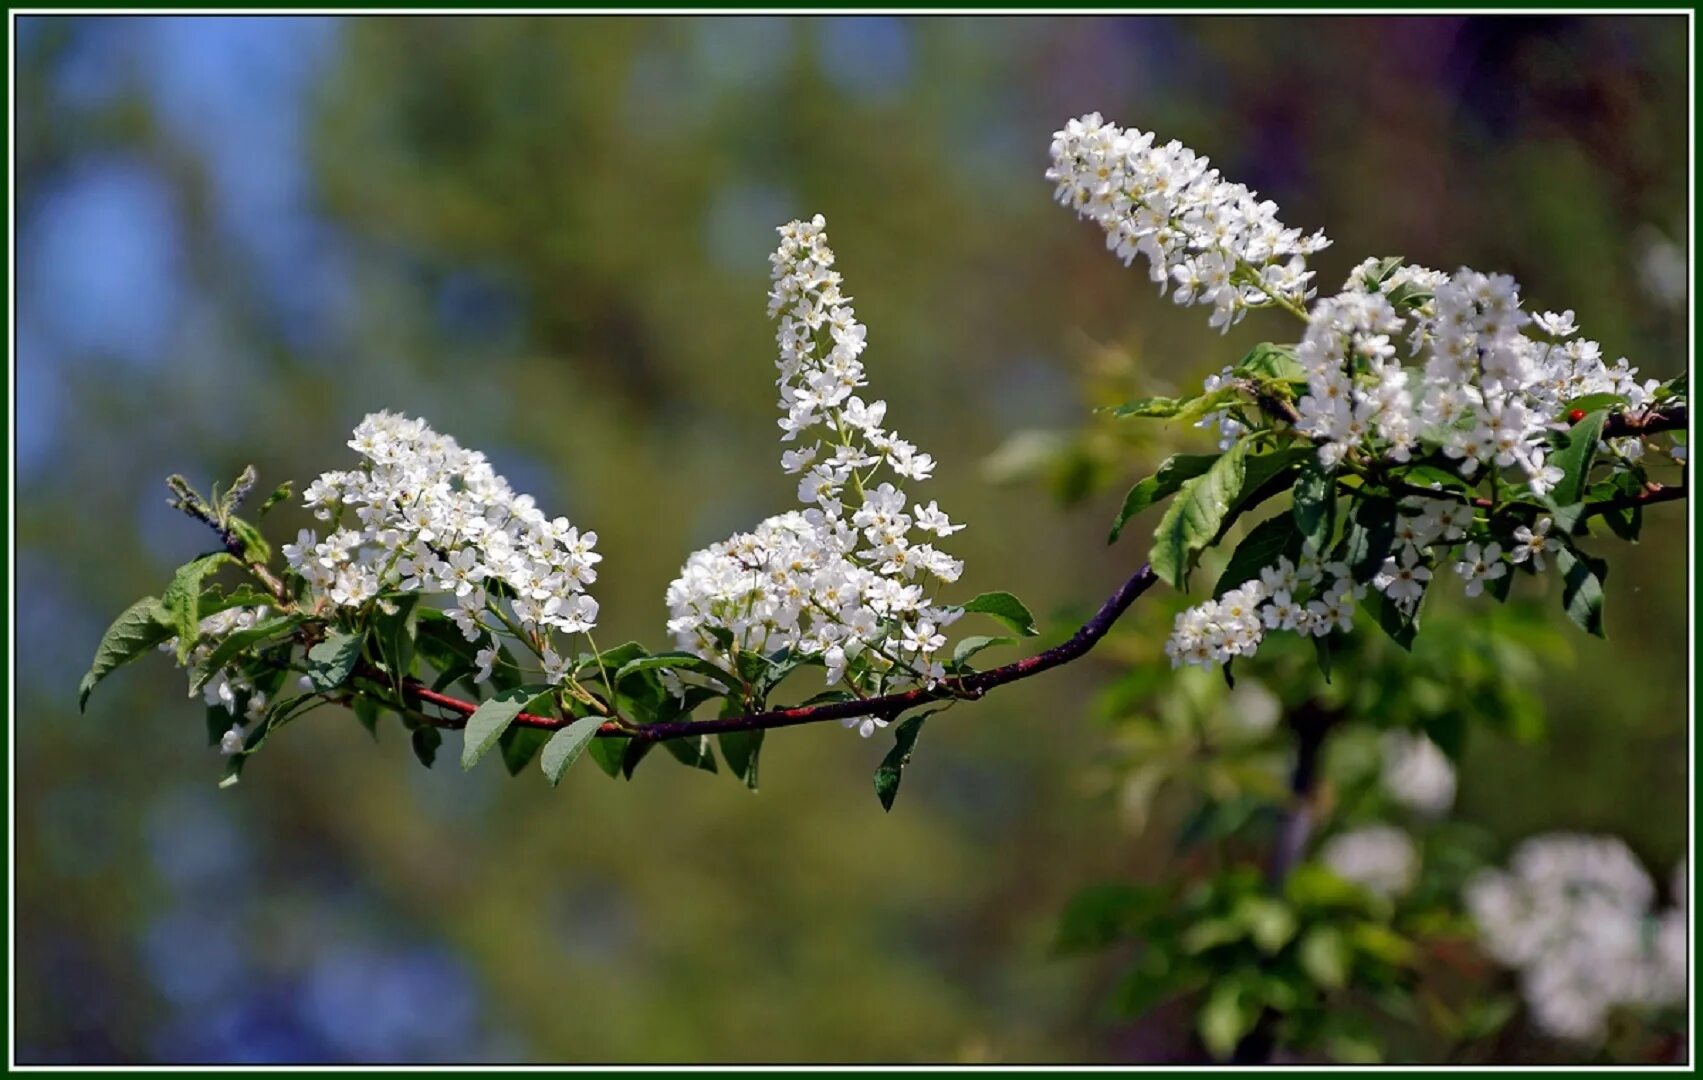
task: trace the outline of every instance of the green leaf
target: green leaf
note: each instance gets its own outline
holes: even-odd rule
[[[1197,1016],[1197,1029],[1205,1046],[1214,1057],[1222,1060],[1228,1058],[1242,1038],[1252,1030],[1260,1013],[1260,1004],[1244,991],[1242,980],[1230,978],[1217,981]]]
[[[1575,410],[1588,414],[1600,410],[1624,409],[1629,405],[1625,395],[1604,392],[1582,395],[1565,403],[1558,418],[1564,420]]]
[[[612,778],[620,776],[626,749],[631,740],[625,737],[593,738],[590,748],[590,756],[605,773]]]
[[[1551,497],[1556,504],[1569,507],[1582,501],[1607,415],[1607,411],[1599,410],[1591,413],[1574,425],[1567,436],[1567,445],[1551,456],[1549,463],[1562,470],[1563,476],[1552,492]]]
[[[1247,930],[1249,936],[1260,950],[1268,955],[1274,954],[1294,938],[1299,926],[1293,909],[1281,900],[1270,897],[1248,896],[1239,901],[1236,910],[1236,917]]]
[[[359,657],[362,643],[360,635],[334,627],[329,629],[325,638],[307,651],[307,676],[314,690],[323,692],[335,689],[347,680]]]
[[[613,742],[629,740],[595,740],[596,733],[601,724],[601,718],[594,716],[588,716],[575,721],[567,727],[554,733],[544,746],[540,759],[543,770],[552,786],[557,785],[565,771],[579,758],[589,743]],[[619,758],[615,765],[619,768]]]
[[[1215,454],[1178,454],[1167,459],[1155,475],[1139,482],[1131,488],[1110,532],[1108,543],[1114,543],[1129,520],[1149,506],[1175,493],[1187,481],[1204,473],[1221,455]]]
[[[695,738],[687,737],[664,740],[662,745],[678,760],[685,765],[715,774],[718,769],[708,736],[699,736]]]
[[[119,615],[108,628],[98,645],[90,668],[80,681],[78,689],[79,710],[84,711],[93,688],[112,671],[138,658],[173,635],[174,629],[160,601],[152,596],[140,599]]]
[[[1303,936],[1298,949],[1298,959],[1302,968],[1315,983],[1327,989],[1339,989],[1347,984],[1352,955],[1348,942],[1342,931],[1333,926],[1320,925],[1312,928]]]
[[[1563,579],[1562,603],[1569,617],[1586,632],[1599,637],[1605,637],[1602,612],[1604,600],[1602,583],[1607,573],[1606,563],[1569,547],[1563,547],[1557,554],[1557,565]]]
[[[1400,470],[1398,474],[1400,479],[1411,485],[1436,491],[1452,490],[1462,492],[1469,492],[1473,490],[1473,485],[1453,470],[1439,467],[1431,464],[1419,463]]]
[[[530,704],[553,693],[553,686],[535,684],[512,688],[504,691],[483,702],[469,718],[465,727],[462,765],[464,769],[471,769],[483,755],[491,749],[519,713],[527,710]]]
[[[1297,360],[1295,346],[1265,342],[1257,345],[1236,364],[1234,370],[1236,374],[1277,382],[1305,381],[1306,373]]]
[[[1343,556],[1356,582],[1365,583],[1377,574],[1389,554],[1394,539],[1397,516],[1397,503],[1388,499],[1370,497],[1359,500],[1343,538]]]
[[[179,568],[161,598],[160,603],[166,614],[166,620],[175,628],[178,638],[177,653],[179,664],[185,666],[198,638],[201,615],[200,605],[204,578],[225,564],[235,564],[237,560],[227,552],[219,551],[200,556]]]
[[[733,775],[743,780],[749,789],[755,791],[758,786],[758,766],[764,731],[758,730],[721,732],[717,738],[723,758]],[[737,704],[730,701],[730,707]]]
[[[442,742],[442,735],[438,728],[430,726],[424,726],[414,730],[411,734],[411,747],[418,760],[428,769],[433,767],[438,749]]]
[[[621,764],[622,773],[626,779],[630,780],[641,762],[657,745],[656,741],[632,739],[628,741],[623,754]]]
[[[286,480],[275,488],[262,503],[256,513],[257,518],[262,517],[278,503],[290,497],[293,492],[293,481]]]
[[[1365,288],[1372,291],[1376,291],[1403,265],[1404,257],[1400,256],[1378,258],[1373,267],[1369,268],[1364,276]]]
[[[192,681],[191,694],[199,692],[205,684],[234,658],[256,645],[269,640],[286,632],[303,621],[305,616],[294,614],[266,620],[246,629],[233,632],[224,638],[209,656]]]
[[[1009,592],[987,592],[979,595],[963,605],[964,612],[986,614],[998,620],[1023,636],[1032,636],[1037,633],[1034,618],[1024,604]]]
[[[1213,597],[1217,598],[1259,576],[1261,569],[1275,565],[1281,557],[1288,557],[1293,563],[1299,559],[1303,539],[1291,514],[1280,514],[1264,521],[1253,528],[1236,548],[1214,588]]]
[[[1090,886],[1077,893],[1070,901],[1060,919],[1058,935],[1054,947],[1061,952],[1076,952],[1100,949],[1121,938],[1137,933],[1145,920],[1163,903],[1164,897],[1157,887],[1120,884]]]
[[[502,759],[507,770],[511,776],[518,776],[547,742],[552,734],[549,730],[531,727],[519,727],[511,725],[503,733],[498,741]]]
[[[915,744],[925,720],[940,709],[936,709],[913,715],[902,722],[895,728],[895,745],[884,758],[874,774],[874,788],[884,810],[890,811],[897,794],[904,768],[909,764]]]
[[[1428,591],[1428,582],[1426,592],[1422,593],[1419,601],[1409,613],[1376,589],[1371,590],[1360,602],[1360,607],[1373,618],[1398,646],[1410,652],[1418,630],[1420,611]]]
[[[1239,388],[1229,385],[1182,402],[1174,416],[1176,420],[1192,423],[1201,419],[1210,413],[1217,411],[1237,400],[1241,395]]]
[[[1321,553],[1327,551],[1334,536],[1336,520],[1336,482],[1334,476],[1320,465],[1316,458],[1301,465],[1293,491],[1292,515],[1303,541],[1310,542],[1314,551]]]
[[[1003,636],[969,636],[956,643],[953,654],[953,667],[962,668],[968,660],[983,650],[996,646],[1014,644],[1016,639]]]
[[[1386,926],[1371,922],[1360,922],[1350,930],[1350,939],[1355,951],[1384,963],[1399,967],[1408,965],[1414,960],[1417,950],[1413,942]]]
[[[1167,418],[1176,416],[1184,404],[1184,399],[1165,397],[1151,397],[1134,400],[1109,410],[1114,416],[1121,417]]]
[[[1204,473],[1182,485],[1155,532],[1149,562],[1158,576],[1180,590],[1185,589],[1188,574],[1198,553],[1217,535],[1243,487],[1249,443],[1242,440],[1216,459]]]
[[[630,659],[622,664],[613,676],[618,684],[631,675],[645,670],[665,669],[688,672],[709,678],[731,689],[739,689],[739,683],[736,677],[713,663],[694,654],[685,652],[669,652]]]

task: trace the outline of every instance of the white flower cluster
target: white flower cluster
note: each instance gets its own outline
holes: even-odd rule
[[[1347,456],[1405,462],[1419,449],[1437,449],[1456,461],[1462,477],[1477,478],[1481,471],[1515,469],[1535,495],[1545,495],[1560,478],[1560,471],[1545,463],[1547,436],[1568,426],[1564,414],[1566,402],[1597,393],[1622,395],[1634,409],[1647,403],[1658,382],[1640,383],[1626,359],[1607,365],[1598,342],[1568,339],[1576,332],[1572,312],[1527,315],[1513,278],[1463,269],[1452,275],[1406,265],[1377,280],[1379,261],[1368,260],[1356,269],[1340,294],[1315,304],[1296,356],[1306,376],[1309,392],[1298,402],[1299,430],[1318,439],[1321,464],[1333,469]],[[1413,353],[1424,353],[1423,368],[1417,373],[1402,364],[1396,344],[1404,335]],[[1616,445],[1636,455],[1641,444],[1633,437]]]
[[[934,459],[883,427],[885,401],[866,402],[856,391],[867,383],[862,359],[867,333],[842,290],[821,216],[781,226],[768,307],[776,319],[782,440],[802,444],[782,454],[783,470],[799,477],[798,498],[808,508],[769,519],[756,528],[693,554],[667,592],[671,629],[680,647],[733,670],[733,652],[786,650],[824,660],[830,685],[849,677],[861,690],[912,679],[931,684],[945,676],[943,631],[962,611],[933,602],[934,587],[958,580],[964,565],[914,533],[944,538],[959,530],[935,504],[912,504],[905,491],[879,476],[884,468],[900,479],[923,481],[933,472]],[[867,735],[886,721],[847,722]]]
[[[1340,877],[1387,898],[1399,897],[1411,889],[1417,878],[1420,859],[1416,846],[1406,831],[1391,825],[1375,824],[1352,829],[1332,836],[1321,848],[1320,860]]]
[[[226,732],[220,743],[221,752],[229,757],[241,750],[243,743],[243,724],[264,717],[268,703],[267,694],[255,689],[253,683],[238,671],[226,667],[212,674],[202,686],[202,694],[207,707],[221,706],[234,718],[232,728]],[[270,617],[270,608],[262,605],[254,607],[236,607],[217,612],[201,620],[196,644],[184,666],[192,672],[204,666],[224,639],[234,633],[250,628]],[[174,637],[160,644],[159,651],[175,656],[179,639]]]
[[[1382,739],[1382,784],[1397,802],[1427,817],[1437,817],[1446,812],[1453,803],[1456,791],[1456,773],[1446,754],[1425,735],[1392,729]]]
[[[1177,616],[1166,649],[1174,667],[1186,663],[1207,666],[1254,654],[1268,631],[1281,630],[1322,637],[1336,630],[1352,631],[1354,603],[1368,593],[1368,585],[1355,583],[1346,564],[1338,562],[1321,563],[1311,552],[1303,552],[1299,567],[1285,557],[1222,598],[1186,609]],[[1469,596],[1479,596],[1486,584],[1508,574],[1510,566],[1529,562],[1540,572],[1546,565],[1546,555],[1555,545],[1549,517],[1515,529],[1513,546],[1506,554],[1499,543],[1462,542],[1473,522],[1472,508],[1461,502],[1409,496],[1399,504],[1392,548],[1370,584],[1402,611],[1411,615],[1431,582],[1434,568],[1458,550],[1461,556],[1454,564]]]
[[[1210,324],[1227,332],[1250,308],[1280,302],[1299,309],[1309,295],[1306,258],[1331,243],[1321,232],[1306,236],[1276,219],[1277,206],[1241,184],[1225,181],[1208,161],[1177,141],[1155,146],[1154,134],[1105,122],[1099,113],[1090,113],[1054,133],[1047,179],[1056,183],[1055,200],[1099,224],[1107,236],[1107,245],[1128,266],[1138,253],[1148,258],[1151,279],[1163,290],[1174,283],[1177,304],[1212,304]]]
[[[564,517],[548,518],[529,495],[516,494],[480,452],[467,450],[421,421],[382,411],[365,417],[347,444],[365,459],[357,469],[324,473],[304,492],[304,504],[332,529],[322,541],[314,530],[304,530],[283,551],[290,565],[325,604],[346,609],[383,601],[384,595],[406,590],[441,597],[467,640],[490,642],[478,656],[486,679],[500,647],[493,635],[508,627],[509,616],[540,654],[546,679],[557,684],[567,679],[567,664],[549,643],[550,632],[581,633],[594,628],[599,605],[585,590],[596,578],[595,532],[582,533]]]
[[[1651,907],[1656,893],[1650,877],[1626,845],[1616,838],[1560,833],[1528,839],[1516,851],[1507,870],[1484,871],[1469,884],[1464,900],[1486,951],[1498,961],[1520,972],[1523,992],[1536,1024],[1554,1035],[1586,1042],[1602,1038],[1608,1013],[1616,1007],[1657,1007],[1685,1002],[1688,948],[1683,862],[1676,874],[1674,907],[1658,912]]]
[[[1352,631],[1355,601],[1366,593],[1367,586],[1354,583],[1347,565],[1339,562],[1324,563],[1304,551],[1299,566],[1284,556],[1273,566],[1262,569],[1260,578],[1251,579],[1220,597],[1179,612],[1164,649],[1174,668],[1186,664],[1207,666],[1254,654],[1268,631],[1281,630],[1322,637],[1336,630]]]

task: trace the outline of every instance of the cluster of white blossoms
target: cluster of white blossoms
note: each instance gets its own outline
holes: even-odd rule
[[[1453,805],[1456,792],[1456,773],[1446,754],[1430,739],[1422,734],[1392,729],[1382,739],[1382,784],[1396,802],[1426,817],[1439,817]]]
[[[1178,614],[1164,650],[1175,668],[1184,664],[1207,666],[1254,654],[1268,631],[1283,630],[1303,635],[1323,637],[1337,630],[1352,631],[1355,602],[1367,593],[1367,586],[1354,582],[1346,563],[1321,561],[1304,551],[1298,565],[1285,557],[1221,597],[1186,609]]]
[[[1418,850],[1407,832],[1392,825],[1372,824],[1338,833],[1325,842],[1320,851],[1320,860],[1341,878],[1359,885],[1376,894],[1388,898],[1396,898],[1410,890],[1416,881],[1420,863]]]
[[[1682,861],[1673,880],[1674,905],[1660,912],[1653,907],[1655,889],[1650,877],[1626,845],[1616,838],[1559,833],[1528,839],[1516,851],[1507,870],[1486,870],[1470,882],[1464,899],[1485,950],[1501,963],[1520,972],[1523,992],[1535,1023],[1553,1035],[1584,1041],[1601,1039],[1609,1012],[1618,1007],[1648,1008],[1684,1004],[1689,953],[1686,920],[1686,867]]]
[[[207,707],[222,706],[233,718],[233,727],[223,735],[220,745],[221,752],[229,757],[239,751],[243,744],[243,724],[264,717],[268,701],[266,694],[255,689],[252,681],[228,666],[212,674],[202,685],[202,694]],[[196,644],[183,666],[192,672],[204,666],[224,639],[237,632],[251,628],[269,618],[270,608],[262,605],[253,607],[235,607],[216,612],[200,621]],[[179,640],[174,636],[162,643],[158,650],[175,656]]]
[[[1640,382],[1624,358],[1607,365],[1599,343],[1577,338],[1572,312],[1527,314],[1514,278],[1463,269],[1452,275],[1410,265],[1385,272],[1377,259],[1358,266],[1339,294],[1316,304],[1296,354],[1309,390],[1298,402],[1299,430],[1317,439],[1321,464],[1333,469],[1346,458],[1406,462],[1419,451],[1441,450],[1468,480],[1509,469],[1537,495],[1548,494],[1561,472],[1545,462],[1549,435],[1567,429],[1566,403],[1592,394],[1617,394],[1633,409],[1647,404],[1658,382]],[[1412,354],[1424,354],[1418,372],[1402,364],[1397,343],[1405,337]],[[1636,456],[1641,450],[1640,439],[1617,440],[1616,449]]]
[[[692,555],[667,591],[671,631],[680,647],[734,671],[738,651],[786,651],[824,661],[830,686],[845,679],[857,689],[888,689],[902,681],[933,683],[944,677],[945,629],[962,611],[934,602],[936,587],[959,579],[964,565],[931,543],[960,530],[934,503],[914,503],[882,470],[900,480],[923,481],[933,472],[934,459],[884,427],[885,401],[866,402],[857,392],[867,381],[862,359],[867,336],[842,288],[821,216],[779,227],[781,242],[774,255],[769,315],[776,319],[782,439],[800,444],[782,455],[783,470],[799,477],[798,496],[807,509],[786,513]],[[867,736],[885,720],[849,721]]]
[[[284,545],[284,555],[323,607],[353,608],[382,603],[386,594],[411,591],[440,598],[468,641],[487,644],[478,654],[481,680],[488,677],[501,645],[495,635],[505,631],[538,652],[545,677],[554,684],[567,680],[568,664],[551,645],[551,632],[582,633],[594,628],[599,604],[585,590],[596,578],[596,533],[579,531],[564,517],[548,518],[529,495],[517,494],[480,452],[467,450],[421,421],[382,411],[363,418],[348,444],[364,458],[357,469],[323,473],[304,491],[304,504],[331,529],[322,540],[314,530],[302,530],[293,544]]]
[[[1128,266],[1138,253],[1148,258],[1151,279],[1163,290],[1174,284],[1176,303],[1212,305],[1210,324],[1227,332],[1249,309],[1278,302],[1297,308],[1305,305],[1312,276],[1305,259],[1331,243],[1321,232],[1308,236],[1279,222],[1275,205],[1241,184],[1228,182],[1202,157],[1176,140],[1157,146],[1154,134],[1109,123],[1091,112],[1054,133],[1047,179],[1056,183],[1055,200],[1099,224],[1106,234],[1108,247]]]

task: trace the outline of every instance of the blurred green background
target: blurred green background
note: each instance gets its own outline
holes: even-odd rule
[[[224,480],[252,460],[266,485],[350,464],[346,431],[369,409],[403,409],[488,452],[518,488],[601,535],[601,641],[664,643],[662,591],[687,552],[792,504],[773,425],[772,329],[762,314],[773,225],[820,210],[873,341],[866,362],[895,426],[942,460],[927,494],[971,527],[952,544],[969,564],[963,591],[1016,590],[1061,634],[1132,569],[1142,545],[1101,543],[1121,488],[1065,509],[1036,486],[993,484],[984,463],[1017,430],[1070,432],[1087,418],[1086,376],[1107,347],[1136,361],[1153,394],[1188,385],[1287,325],[1256,317],[1223,340],[1107,256],[1096,232],[1053,205],[1042,175],[1050,132],[1087,109],[1185,141],[1281,205],[1286,222],[1336,238],[1317,266],[1328,290],[1368,253],[1514,272],[1534,308],[1575,308],[1587,333],[1661,377],[1685,368],[1688,28],[1677,18],[1233,18],[29,19],[18,21],[16,1052],[19,1061],[1105,1061],[1140,1054],[1101,1013],[1094,960],[1055,958],[1049,944],[1063,899],[1089,881],[1138,873],[1164,841],[1132,836],[1082,779],[1108,738],[1084,706],[1118,669],[1105,655],[1015,687],[930,725],[893,814],[881,813],[869,777],[888,745],[824,725],[770,738],[760,794],[657,757],[629,785],[582,768],[554,793],[534,774],[420,768],[394,726],[375,743],[344,714],[315,713],[222,793],[198,705],[163,657],[115,676],[78,717],[72,689],[108,619],[210,540],[165,505],[164,474]],[[1473,741],[1459,812],[1509,838],[1560,827],[1619,831],[1656,867],[1671,866],[1686,843],[1684,508],[1653,512],[1642,546],[1613,550],[1608,643],[1576,638],[1577,664],[1549,679],[1551,740],[1537,748]],[[1179,601],[1164,593],[1135,616],[1162,628]],[[293,505],[271,522],[282,535],[305,518]]]

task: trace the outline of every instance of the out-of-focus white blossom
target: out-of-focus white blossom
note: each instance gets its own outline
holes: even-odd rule
[[[822,216],[781,226],[768,311],[776,319],[782,439],[803,444],[782,454],[782,469],[799,477],[798,497],[807,509],[785,513],[692,555],[668,590],[669,626],[679,646],[734,671],[734,653],[786,651],[823,660],[830,686],[857,672],[858,688],[888,690],[907,682],[932,684],[945,676],[943,631],[962,611],[933,601],[937,587],[958,580],[963,564],[921,537],[944,538],[960,530],[935,503],[915,504],[895,481],[926,481],[934,467],[934,459],[884,426],[886,401],[866,402],[857,392],[868,383],[862,359],[868,336],[843,292]],[[882,723],[853,719],[846,724],[870,736]]]
[[[1398,802],[1424,815],[1439,816],[1447,811],[1454,801],[1456,786],[1455,770],[1444,752],[1426,736],[1404,731],[1388,731],[1382,739],[1382,784]]]
[[[1305,304],[1313,272],[1307,269],[1306,258],[1331,243],[1321,232],[1309,236],[1278,221],[1276,205],[1241,184],[1224,180],[1207,160],[1176,140],[1158,145],[1153,134],[1108,123],[1096,112],[1070,121],[1053,136],[1047,179],[1055,183],[1055,199],[1104,229],[1108,247],[1128,266],[1139,253],[1148,260],[1151,278],[1163,291],[1173,284],[1176,303],[1211,305],[1211,325],[1227,332],[1252,307],[1270,304],[1275,298],[1295,307]]]
[[[1523,991],[1535,1022],[1550,1034],[1583,1042],[1601,1039],[1608,1013],[1616,1007],[1656,1007],[1684,1002],[1688,950],[1683,896],[1677,907],[1660,913],[1652,909],[1656,891],[1650,877],[1625,844],[1615,838],[1559,833],[1527,839],[1516,851],[1507,870],[1486,870],[1470,882],[1464,899],[1486,953],[1520,973]]]
[[[1403,830],[1390,825],[1377,824],[1360,827],[1337,834],[1325,842],[1320,851],[1321,861],[1343,879],[1360,885],[1378,895],[1393,898],[1403,895],[1413,887],[1418,875],[1419,854],[1410,836]]]

